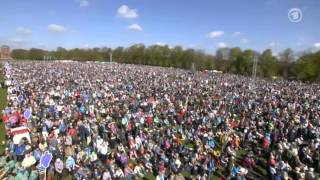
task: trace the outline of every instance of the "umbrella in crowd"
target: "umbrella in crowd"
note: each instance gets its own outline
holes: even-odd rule
[[[212,179],[218,175],[224,179],[254,179],[259,178],[282,179],[317,179],[320,171],[320,84],[306,84],[296,81],[256,79],[254,88],[251,85],[252,79],[248,77],[210,72],[191,72],[179,69],[111,63],[47,62],[15,62],[5,63],[4,69],[6,82],[8,105],[3,111],[3,119],[5,123],[8,137],[5,154],[0,157],[0,177],[23,179],[38,179],[41,172],[45,170],[47,179],[61,179],[66,176],[70,176],[74,179],[135,179],[139,177],[153,177],[157,179]],[[41,165],[41,157],[48,154],[52,155],[47,167]],[[256,173],[258,167],[263,167],[264,172]]]

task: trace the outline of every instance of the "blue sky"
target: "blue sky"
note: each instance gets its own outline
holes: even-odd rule
[[[111,47],[123,46],[127,47],[136,43],[143,43],[147,45],[156,44],[180,45],[186,48],[193,48],[202,49],[209,53],[214,53],[218,47],[232,47],[251,48],[259,51],[271,47],[276,53],[286,48],[291,48],[297,51],[312,49],[320,49],[320,0],[223,0],[219,1],[213,0],[106,0],[1,0],[0,19],[0,44],[7,44],[14,48],[35,48],[54,49],[59,46],[68,48]],[[292,8],[300,8],[303,14],[302,20],[297,23],[289,22],[288,11]]]

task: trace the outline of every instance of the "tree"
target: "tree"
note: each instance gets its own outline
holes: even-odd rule
[[[240,74],[243,73],[239,71],[242,71],[243,67],[243,61],[244,63],[242,56],[241,58],[242,54],[242,53],[241,49],[237,47],[238,48],[231,48],[229,56],[231,62],[230,62],[231,64],[228,69],[228,73],[229,72],[237,74],[240,73]]]
[[[294,59],[294,52],[289,48],[287,49],[286,49],[281,53],[280,54],[279,58],[280,62],[279,69],[280,70],[279,74],[286,78],[288,78],[291,74],[292,76],[293,68],[293,64],[292,66]]]
[[[66,59],[67,55],[67,50],[66,49],[62,47],[58,47],[55,53],[55,58],[60,59]]]
[[[171,61],[171,65],[174,67],[182,67],[183,55],[183,50],[181,46],[175,46],[171,51],[171,56],[172,60]]]
[[[242,54],[244,61],[245,59],[244,64],[244,75],[248,75],[251,76],[252,74],[253,60],[257,55],[255,54],[257,53],[252,50],[248,49],[244,51],[243,52]]]
[[[219,48],[216,52],[216,56],[217,60],[229,60],[230,58],[230,53],[231,49],[229,48]]]
[[[98,50],[100,54],[98,58],[98,60],[107,61],[111,60],[110,59],[110,54],[112,51],[112,49],[107,47],[105,47],[98,49]]]
[[[132,46],[127,49],[128,55],[128,59],[129,63],[138,64],[143,64],[145,63],[144,59],[145,47],[143,44],[136,44]]]
[[[264,51],[260,57],[259,60],[258,66],[260,75],[266,77],[271,77],[276,75],[277,71],[277,62],[276,58],[272,55],[272,50],[270,49],[268,49]]]
[[[124,62],[124,48],[122,47],[117,47],[116,49],[112,50],[112,54],[113,54],[114,61],[121,63]]]
[[[303,80],[310,81],[320,81],[320,51],[317,52],[308,54],[306,54],[300,57],[297,64],[299,71],[297,72],[298,76],[298,78]]]
[[[28,55],[28,59],[39,60],[43,60],[43,59],[46,54],[46,53],[45,51],[41,49],[31,48],[29,51]]]
[[[11,54],[12,58],[21,60],[26,59],[28,59],[28,54],[29,54],[28,50],[20,49],[15,49],[13,50],[12,50]]]

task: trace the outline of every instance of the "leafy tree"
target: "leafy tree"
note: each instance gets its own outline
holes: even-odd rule
[[[66,49],[62,47],[58,47],[55,53],[55,58],[60,59],[65,59],[67,56],[67,50]]]
[[[20,60],[24,59],[28,59],[29,52],[28,50],[20,49],[16,49],[12,50],[11,54],[12,58],[17,59],[22,59]]]
[[[43,60],[43,59],[46,54],[46,53],[45,51],[41,49],[32,48],[29,50],[28,57],[29,59],[38,60]]]
[[[310,81],[319,81],[320,79],[320,51],[313,53],[304,55],[299,59],[297,64],[298,68],[298,72],[297,72],[299,79]]]
[[[252,50],[248,49],[244,51],[243,51],[242,55],[244,60],[244,73],[242,74],[246,75],[250,75],[248,76],[252,75],[253,62],[253,58],[254,60],[255,56],[257,56],[255,52]]]
[[[216,52],[216,56],[217,60],[229,60],[230,58],[230,53],[231,49],[229,48],[219,48]]]
[[[261,74],[259,75],[266,77],[271,77],[276,75],[277,71],[277,62],[276,58],[272,55],[272,50],[270,49],[266,49],[262,54],[259,59],[259,69]]]
[[[293,68],[292,63],[293,65],[294,57],[294,51],[293,53],[292,49],[288,48],[289,49],[285,49],[281,54],[280,52],[279,61],[280,61],[279,68],[280,71],[279,74],[286,78],[287,78],[292,74]]]
[[[112,52],[114,60],[115,61],[120,63],[124,62],[125,57],[124,54],[124,48],[122,47],[117,47],[116,49],[112,50]]]

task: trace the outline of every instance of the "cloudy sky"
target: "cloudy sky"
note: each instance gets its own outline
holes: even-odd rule
[[[276,53],[288,47],[298,51],[308,49],[320,49],[320,0],[314,0],[303,1],[299,0],[220,0],[126,0],[9,0],[1,0],[0,21],[0,44],[7,44],[14,48],[35,48],[54,49],[59,46],[70,48],[85,48],[106,46],[111,47],[122,46],[126,47],[136,43],[143,43],[147,45],[156,44],[180,45],[186,48],[204,49],[207,53],[213,53],[219,47],[232,47],[251,48],[259,51],[271,47]],[[302,20],[297,23],[289,22],[288,13],[291,8],[299,8],[302,12]]]

